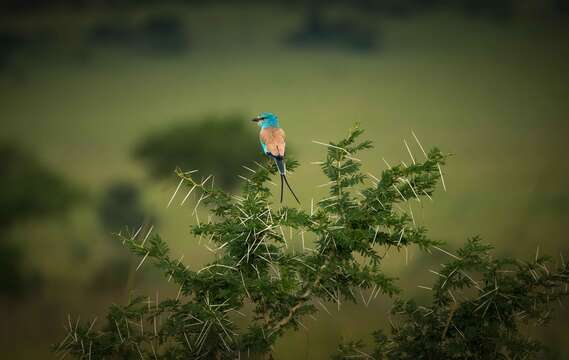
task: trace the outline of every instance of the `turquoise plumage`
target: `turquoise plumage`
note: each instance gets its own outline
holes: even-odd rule
[[[263,112],[253,119],[253,121],[257,122],[260,128],[260,141],[262,150],[264,154],[274,159],[280,174],[281,180],[281,203],[283,199],[283,184],[286,184],[292,194],[298,203],[300,202],[288,182],[286,175],[286,166],[284,160],[286,144],[286,136],[284,131],[281,127],[278,118],[275,114],[267,112]]]

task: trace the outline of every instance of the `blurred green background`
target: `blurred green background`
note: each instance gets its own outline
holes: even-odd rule
[[[323,158],[325,149],[311,142],[339,139],[354,122],[359,121],[376,148],[362,157],[367,171],[377,175],[386,167],[381,157],[392,163],[410,160],[402,140],[412,141],[412,129],[427,147],[436,146],[454,154],[444,171],[448,192],[439,191],[433,204],[412,204],[417,222],[428,227],[433,238],[446,241],[450,250],[459,246],[467,236],[479,235],[497,248],[496,254],[530,258],[538,251],[557,257],[569,249],[566,226],[569,215],[569,162],[566,158],[569,129],[569,7],[567,1],[507,0],[407,0],[222,2],[92,1],[11,1],[0,4],[0,342],[1,359],[51,359],[49,346],[62,338],[68,314],[85,319],[104,316],[108,304],[125,302],[131,289],[140,294],[175,296],[177,290],[148,265],[135,272],[138,261],[110,237],[126,226],[162,233],[177,256],[195,270],[213,258],[189,233],[195,199],[180,207],[180,194],[169,209],[165,208],[177,184],[173,171],[176,166],[216,175],[216,183],[237,192],[243,167],[260,158],[255,125],[247,120],[262,111],[277,112],[287,132],[290,150],[302,165],[290,178],[306,208],[326,192],[318,167],[309,163]],[[326,358],[341,339],[367,338],[373,328],[386,328],[390,299],[381,299],[369,306],[349,304],[331,316],[323,312],[316,320],[306,319],[307,330],[291,333],[279,342],[275,353],[279,359]],[[445,259],[412,248],[407,266],[403,254],[391,253],[384,269],[398,278],[406,296],[426,295],[416,285],[428,285],[434,278],[428,271]],[[568,310],[559,309],[556,319],[546,330],[528,330],[553,348],[547,358],[564,359],[569,352]],[[415,156],[422,156],[415,145]]]

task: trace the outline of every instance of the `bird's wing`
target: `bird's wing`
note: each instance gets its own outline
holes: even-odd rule
[[[265,144],[268,152],[275,156],[284,156],[285,152],[286,142],[286,136],[284,130],[280,128],[266,128],[261,130],[260,135],[261,142]]]

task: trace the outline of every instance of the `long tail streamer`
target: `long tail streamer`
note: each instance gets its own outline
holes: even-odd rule
[[[289,184],[287,179],[285,175],[281,175],[281,203],[282,201],[282,191],[283,193],[282,186],[282,181],[283,179],[285,183],[293,196],[298,203],[300,204],[300,202],[296,195]]]
[[[286,185],[292,194],[296,201],[300,204],[300,202],[298,198],[292,189],[287,179],[286,174],[286,169],[284,161],[285,160],[281,157],[273,157],[279,170],[279,172],[281,176],[281,185],[280,200],[282,204],[283,198],[284,188],[284,184],[287,184]]]
[[[283,200],[283,195],[284,185],[283,183],[284,177],[285,176],[281,175],[281,184],[280,191],[281,189],[280,194],[280,201],[282,204]]]

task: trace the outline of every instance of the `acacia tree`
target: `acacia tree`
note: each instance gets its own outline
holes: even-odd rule
[[[239,196],[230,194],[209,184],[209,179],[198,180],[187,172],[177,171],[178,176],[189,186],[189,192],[199,192],[197,205],[206,205],[212,214],[207,222],[202,221],[191,227],[192,233],[211,242],[216,260],[196,272],[170,256],[167,244],[158,234],[145,240],[135,234],[127,233],[118,236],[143,261],[149,259],[180,287],[178,298],[158,301],[136,296],[125,306],[111,306],[105,326],[97,330],[93,323],[69,322],[67,336],[57,347],[57,351],[70,354],[78,358],[137,358],[141,357],[171,359],[205,358],[222,359],[243,355],[271,359],[274,344],[284,332],[302,326],[302,318],[318,311],[319,306],[326,310],[324,302],[335,302],[339,308],[344,301],[358,302],[357,292],[368,290],[369,299],[381,293],[391,297],[399,291],[393,280],[381,271],[382,253],[389,247],[400,249],[412,245],[425,249],[438,243],[427,238],[425,228],[414,225],[413,219],[397,204],[411,198],[431,197],[440,176],[440,168],[446,157],[436,148],[430,151],[423,162],[396,166],[384,171],[379,179],[363,174],[360,160],[354,157],[359,151],[373,147],[371,142],[357,140],[363,131],[356,127],[341,141],[327,144],[327,155],[320,167],[329,180],[329,196],[317,202],[308,210],[286,207],[273,208],[269,182],[278,171],[270,160],[251,171]],[[233,320],[248,303],[253,307],[248,327],[238,327]],[[286,240],[285,231],[300,233],[301,247]],[[304,233],[313,236],[313,248],[305,247]],[[286,167],[292,171],[298,166],[297,162],[289,159]]]
[[[198,181],[190,172],[176,171],[189,188],[183,202],[195,191],[200,195],[194,210],[202,203],[211,213],[206,222],[200,221],[196,211],[197,224],[191,227],[193,235],[208,240],[216,259],[200,270],[194,271],[170,256],[166,242],[157,235],[150,237],[128,232],[117,237],[141,258],[140,267],[148,258],[180,287],[176,299],[162,300],[140,297],[132,298],[126,306],[112,305],[103,328],[69,319],[67,336],[55,350],[79,358],[136,359],[140,358],[181,359],[230,359],[242,357],[272,359],[273,344],[288,330],[295,330],[302,326],[302,318],[326,308],[325,302],[335,302],[339,308],[344,301],[357,302],[360,297],[365,304],[380,294],[391,296],[400,292],[393,280],[381,271],[381,262],[389,248],[402,249],[413,244],[424,250],[439,247],[399,204],[406,201],[431,199],[447,155],[435,148],[425,155],[424,161],[390,167],[378,178],[363,173],[356,152],[373,147],[371,142],[357,140],[363,131],[356,127],[341,141],[327,144],[327,157],[320,164],[330,187],[329,196],[311,205],[309,211],[287,207],[273,208],[268,183],[277,170],[271,160],[259,165],[245,181],[241,195],[232,195],[214,186],[209,177]],[[366,353],[362,341],[342,344],[334,358],[421,359],[518,359],[532,357],[542,350],[542,346],[521,333],[522,321],[535,321],[540,325],[548,321],[554,302],[567,295],[568,268],[564,262],[554,271],[548,258],[536,256],[535,261],[523,262],[511,259],[491,259],[489,246],[474,238],[453,256],[453,260],[434,273],[439,277],[432,289],[432,303],[420,306],[413,300],[397,300],[391,314],[401,320],[387,335],[380,331],[373,334],[376,344],[371,353]],[[314,248],[305,247],[304,233],[312,235]],[[248,326],[239,326],[235,320],[239,315],[248,317]],[[295,244],[285,236],[286,232],[301,234]],[[287,168],[294,171],[298,164],[289,158]]]
[[[394,322],[391,322],[391,332],[387,335],[381,330],[373,334],[375,345],[371,354],[366,353],[363,342],[357,341],[340,345],[335,359],[357,358],[392,359],[458,359],[462,360],[487,359],[534,359],[547,349],[539,342],[524,334],[523,327],[528,325],[541,326],[549,322],[554,309],[568,294],[569,268],[561,255],[559,264],[555,265],[549,257],[536,255],[532,261],[523,261],[511,258],[493,259],[490,252],[492,246],[482,243],[478,237],[470,240],[458,251],[453,260],[443,265],[440,271],[431,270],[437,279],[432,289],[431,302],[420,306],[415,300],[397,300],[391,312]]]

